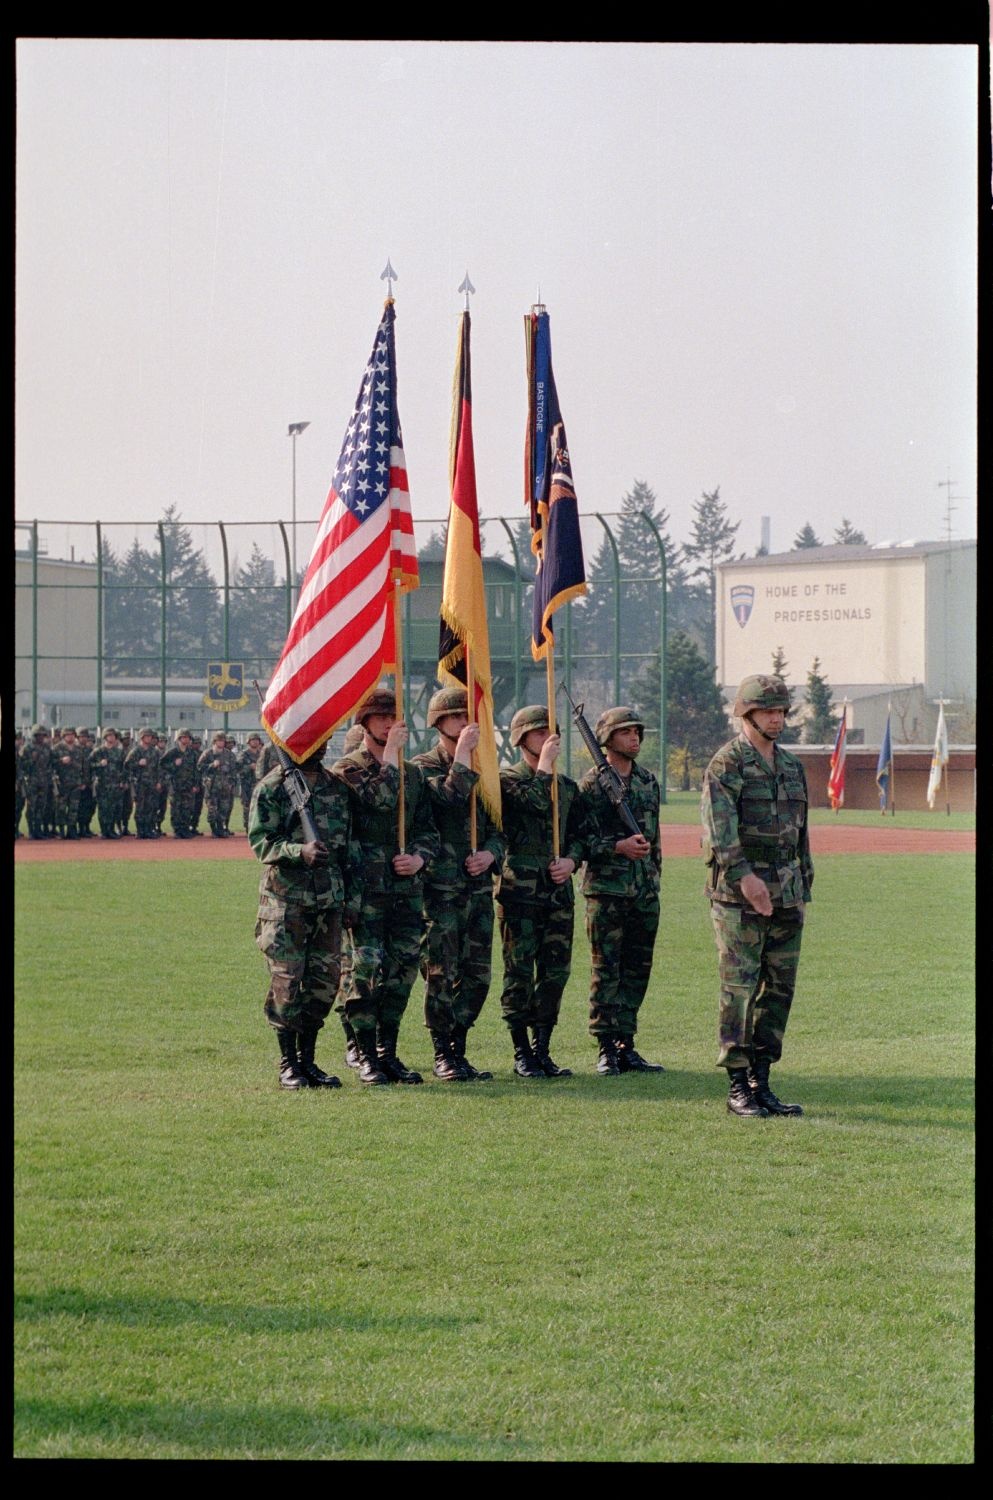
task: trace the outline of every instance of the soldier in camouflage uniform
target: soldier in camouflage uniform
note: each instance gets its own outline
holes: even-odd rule
[[[265,1018],[276,1031],[280,1049],[280,1086],[287,1089],[340,1087],[340,1079],[323,1071],[314,1061],[316,1038],[333,1004],[338,985],[343,924],[354,919],[359,877],[358,851],[352,841],[350,800],[344,786],[322,767],[323,745],[300,767],[312,793],[308,805],[319,838],[306,842],[300,819],[285,789],[281,767],[272,771],[258,784],[252,803],[248,836],[253,850],[264,866],[255,938],[269,965],[270,984],[265,1003]]]
[[[198,767],[203,783],[209,825],[213,836],[219,838],[232,836],[228,824],[233,805],[237,775],[235,755],[227,746],[227,737],[223,729],[214,733],[211,748],[204,751],[199,760]]]
[[[24,773],[20,757],[24,746],[24,734],[19,728],[15,732],[14,755],[15,785],[15,804],[14,837],[16,841],[20,836],[20,825],[26,801]]]
[[[244,826],[247,834],[250,823],[250,805],[256,779],[256,764],[262,750],[262,739],[259,733],[255,732],[248,736],[246,745],[237,757],[237,771]]]
[[[795,987],[806,904],[810,899],[813,873],[808,834],[808,795],[802,762],[776,744],[791,708],[789,688],[778,675],[754,675],[743,680],[732,712],[742,721],[742,732],[714,755],[704,776],[701,800],[704,851],[710,873],[707,887],[718,951],[720,986],[718,1066],[729,1070],[728,1111],[742,1117],[803,1114],[800,1105],[782,1103],[769,1088],[769,1067],[779,1060]]]
[[[92,733],[88,727],[82,726],[76,729],[78,741],[84,752],[84,764],[83,783],[79,801],[78,820],[78,831],[81,838],[93,837],[91,826],[96,807],[93,791],[91,765],[95,747]]]
[[[161,768],[168,781],[171,803],[171,821],[174,836],[179,839],[190,839],[193,835],[193,822],[195,810],[198,758],[189,729],[183,728],[178,731],[175,744],[164,752],[161,759]]]
[[[29,738],[20,752],[20,763],[27,809],[28,834],[33,841],[48,838],[47,824],[52,775],[51,764],[52,756],[47,727],[36,723],[31,729]]]
[[[352,940],[350,931],[346,930],[343,935],[341,959],[341,972],[335,1006],[346,1039],[345,1062],[348,1067],[357,1071],[361,1069],[361,1061],[356,1044],[353,1029],[345,1014],[345,1002],[351,981],[352,965]],[[342,754],[346,756],[361,747],[364,741],[364,732],[361,723],[353,723],[344,736]],[[270,747],[271,742],[267,742],[262,754]]]
[[[369,1084],[422,1082],[420,1074],[404,1066],[396,1052],[400,1024],[417,971],[423,928],[423,870],[438,851],[439,838],[422,772],[411,762],[403,761],[405,807],[403,853],[399,852],[397,833],[401,754],[408,735],[407,727],[396,719],[396,698],[390,690],[379,687],[370,694],[356,716],[364,731],[364,747],[337,761],[332,772],[347,786],[352,800],[353,829],[362,857],[362,906],[352,930],[352,976],[344,1010],[360,1056],[359,1079]]]
[[[578,783],[587,820],[587,863],[582,883],[592,964],[589,1030],[600,1046],[596,1072],[606,1077],[629,1071],[662,1072],[662,1065],[647,1062],[634,1047],[639,1010],[647,990],[660,914],[661,851],[659,822],[660,788],[654,775],[635,764],[644,734],[644,723],[629,707],[616,707],[601,713],[594,728],[597,741],[624,785],[629,806],[642,831],[636,835],[627,833],[616,809],[599,785],[594,767]]]
[[[501,1005],[514,1047],[514,1073],[525,1078],[571,1076],[571,1070],[556,1066],[549,1052],[551,1034],[558,1020],[561,998],[570,973],[574,920],[573,873],[585,856],[582,835],[582,804],[575,781],[562,774],[557,775],[560,856],[552,858],[552,772],[560,751],[559,732],[551,732],[547,707],[533,705],[517,710],[510,723],[510,743],[520,750],[521,762],[500,772],[506,851],[496,889],[497,910],[503,950],[504,975]]]
[[[275,746],[271,740],[266,739],[255,763],[254,775],[256,782],[260,780],[279,764]]]
[[[60,837],[65,840],[76,840],[79,836],[79,806],[85,778],[88,758],[84,749],[78,742],[75,728],[68,726],[64,729],[61,741],[53,757],[53,769],[55,778],[56,800],[55,822]]]
[[[117,830],[120,837],[129,837],[133,836],[130,831],[129,824],[133,809],[133,797],[129,776],[125,774],[121,805],[121,820]],[[133,746],[133,738],[130,731],[126,730],[120,735],[120,745],[123,752],[125,768]]]
[[[138,839],[146,839],[160,837],[156,824],[162,780],[159,769],[159,754],[156,743],[156,733],[146,725],[140,732],[138,743],[133,746],[126,759],[126,767],[134,803],[134,813]]]
[[[109,727],[103,735],[103,743],[95,748],[91,758],[90,767],[101,837],[105,839],[115,839],[119,837],[119,828],[122,818],[123,798],[126,781],[124,766],[125,755],[115,729]]]
[[[155,827],[160,836],[164,836],[163,824],[168,810],[170,789],[170,777],[162,767],[159,795],[155,823]],[[168,736],[159,732],[156,736],[156,748],[160,757],[160,769],[162,766],[162,758],[169,749]]]
[[[425,977],[425,1020],[434,1048],[434,1075],[445,1081],[475,1081],[493,1078],[491,1072],[477,1070],[466,1057],[467,1034],[480,1013],[490,985],[493,930],[493,876],[502,858],[505,843],[478,795],[476,810],[476,850],[470,844],[470,798],[480,776],[471,768],[471,756],[479,740],[480,726],[468,722],[466,689],[447,686],[434,694],[428,704],[427,727],[437,729],[437,746],[412,758],[424,774],[441,845],[424,878],[425,926],[422,967]]]

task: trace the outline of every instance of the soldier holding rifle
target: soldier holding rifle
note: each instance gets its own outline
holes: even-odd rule
[[[660,914],[661,851],[659,825],[660,787],[654,775],[636,764],[644,733],[644,722],[631,708],[618,705],[599,715],[592,737],[579,709],[575,719],[597,763],[578,783],[587,822],[587,864],[582,884],[592,964],[589,1030],[600,1046],[596,1071],[603,1077],[628,1072],[663,1072],[662,1064],[648,1063],[634,1047],[640,1008],[647,990]]]

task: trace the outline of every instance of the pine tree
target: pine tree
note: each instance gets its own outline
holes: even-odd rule
[[[666,660],[667,738],[670,754],[678,767],[683,791],[690,788],[690,774],[693,766],[702,767],[728,737],[729,722],[722,694],[715,681],[715,671],[696,644],[685,632],[677,631],[668,638]],[[632,693],[649,729],[659,725],[659,655],[657,651],[653,661],[644,668],[632,685]]]
[[[703,492],[701,499],[694,504],[693,540],[683,545],[684,558],[689,562],[696,562],[698,566],[690,572],[690,579],[700,579],[695,589],[706,606],[707,630],[705,649],[709,661],[715,661],[717,565],[733,557],[736,534],[741,522],[731,523],[727,514],[727,508],[721,500],[718,485],[712,493]]]
[[[819,659],[815,657],[807,678],[805,701],[808,711],[803,728],[803,741],[808,744],[833,744],[837,730],[839,715],[832,713],[832,690],[825,677],[821,675]]]
[[[788,685],[788,663],[785,658],[784,649],[780,644],[775,650],[772,657],[772,672],[783,679]],[[783,744],[798,743],[800,739],[800,729],[787,720],[778,741]]]
[[[167,589],[166,602],[168,669],[170,675],[205,676],[208,659],[222,654],[221,609],[217,583],[210,571],[201,549],[196,548],[189,527],[183,525],[176,506],[171,504],[164,511],[162,524],[165,543]]]
[[[418,551],[418,559],[426,561],[443,561],[446,554],[446,542],[447,530],[436,530],[431,533],[426,542]]]
[[[660,595],[662,564],[655,538],[642,513],[647,514],[659,532],[666,560],[668,632],[693,623],[685,618],[689,596],[679,549],[669,535],[669,515],[658,504],[656,494],[645,481],[636,480],[631,490],[621,498],[621,516],[608,518],[617,548],[621,585],[619,601],[615,596],[614,552],[605,533],[587,569],[589,593],[573,615],[577,651],[596,653],[602,658],[598,677],[606,684],[610,676],[614,647],[615,607],[619,612],[620,650],[626,655],[648,655],[656,648],[661,630]]]
[[[821,540],[817,537],[811,524],[808,521],[794,539],[793,550],[800,550],[823,546]]]
[[[161,648],[161,565],[157,548],[154,553],[143,548],[136,535],[124,558],[118,558],[104,538],[102,543],[104,595],[104,648],[107,676],[154,676],[158,674]]]
[[[866,536],[862,531],[853,527],[847,518],[843,517],[841,524],[835,531],[834,538],[835,544],[854,545],[868,545]]]
[[[252,677],[268,678],[280,655],[287,630],[285,585],[275,581],[274,561],[266,557],[257,543],[253,543],[249,561],[236,570],[230,590],[229,603],[229,653],[232,659],[243,661],[246,682],[250,684]]]

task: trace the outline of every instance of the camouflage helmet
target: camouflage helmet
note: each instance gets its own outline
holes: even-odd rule
[[[355,716],[355,723],[363,725],[369,716],[376,714],[394,717],[396,713],[396,698],[394,692],[389,688],[378,687],[372,691],[360,707]]]
[[[260,745],[263,743],[262,735],[257,731],[256,731],[248,735],[246,743],[250,745],[256,740]]]
[[[427,728],[435,727],[441,719],[449,715],[455,715],[468,712],[468,697],[466,688],[449,686],[441,688],[433,694],[428,704],[427,721]]]
[[[181,726],[176,733],[176,740],[177,742],[184,737],[186,737],[192,740],[192,734],[189,728],[185,726]]]
[[[363,728],[361,723],[357,723],[350,726],[345,735],[343,745],[343,754],[350,754],[361,746],[363,742]]]
[[[606,748],[613,733],[620,729],[634,727],[638,729],[642,738],[645,730],[645,723],[631,707],[619,706],[604,711],[597,718],[594,731],[597,742],[602,748]]]
[[[528,705],[518,710],[513,716],[510,726],[510,739],[512,747],[518,747],[525,736],[532,730],[540,730],[549,728],[549,714],[546,706],[538,705]]]
[[[757,674],[745,678],[740,685],[732,712],[735,717],[745,717],[754,709],[772,710],[781,708],[788,714],[792,709],[790,690],[782,678],[772,674]]]
[[[157,734],[156,730],[149,726],[143,726],[139,732],[139,739],[144,739],[146,735],[152,738],[156,738]]]
[[[30,732],[32,737],[35,737],[41,734],[47,735],[49,731],[46,725],[40,723],[36,723],[31,726]]]
[[[224,730],[221,729],[214,732],[212,736],[212,744],[215,744],[219,741],[223,741],[226,745],[228,736]]]
[[[85,725],[83,726],[78,726],[75,731],[78,738],[83,736],[90,737],[91,735],[91,730]]]

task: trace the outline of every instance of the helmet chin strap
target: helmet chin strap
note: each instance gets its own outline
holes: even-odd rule
[[[748,714],[747,717],[752,728],[758,735],[769,743],[775,743],[775,735],[771,735],[762,730],[756,722],[752,714]]]
[[[436,732],[437,732],[440,738],[453,744],[457,744],[459,736],[457,735],[453,735],[441,729],[438,725]]]
[[[363,732],[381,748],[385,748],[388,740],[380,738],[374,734],[363,725]]]

